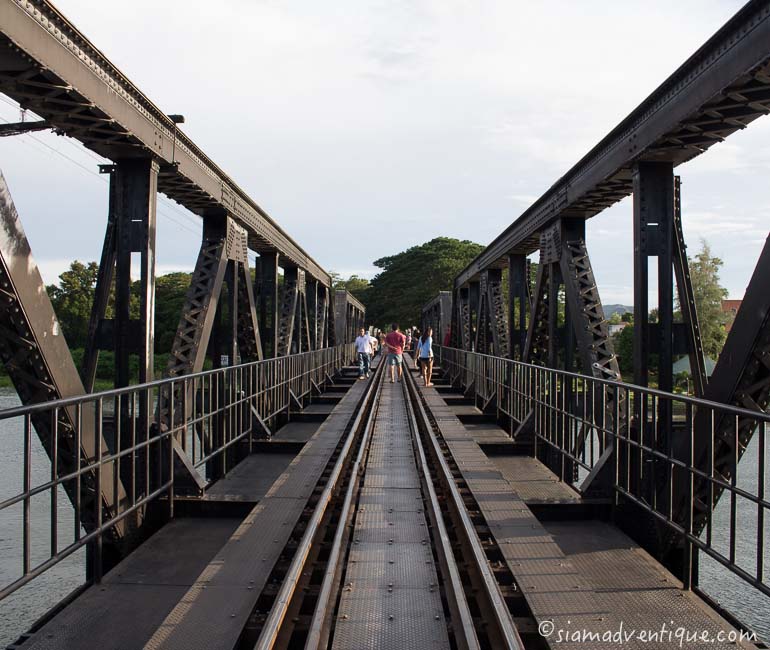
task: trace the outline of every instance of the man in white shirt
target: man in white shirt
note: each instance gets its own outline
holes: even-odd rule
[[[363,380],[370,376],[370,368],[371,358],[374,352],[375,339],[369,335],[365,328],[361,327],[359,331],[359,335],[355,341],[356,350],[359,364],[359,380]]]

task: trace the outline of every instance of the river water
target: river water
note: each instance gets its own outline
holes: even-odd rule
[[[12,642],[50,608],[84,582],[85,551],[81,549],[0,603],[0,649]],[[710,595],[756,631],[763,640],[770,640],[770,599],[749,586],[737,576],[706,556],[701,554],[700,569],[700,583]],[[2,443],[0,459],[0,501],[18,493],[23,483],[23,430],[21,421],[0,421],[0,439]],[[0,512],[0,587],[20,577],[22,565],[22,508],[19,504]],[[756,569],[757,507],[744,500],[738,500],[736,555],[741,566],[752,573]],[[43,494],[33,498],[31,506],[31,556],[33,565],[47,559],[51,548],[50,530],[51,494]],[[739,485],[753,495],[758,493],[758,436],[754,437],[739,467]],[[72,508],[64,492],[59,491],[57,515],[60,550],[73,540],[76,526]],[[714,517],[713,546],[727,555],[729,540],[729,499],[721,499]],[[32,435],[32,485],[41,484],[50,478],[50,462],[37,437]],[[20,405],[13,389],[0,387],[0,410]],[[765,520],[765,539],[770,546],[770,515]],[[764,550],[765,566],[770,566],[770,547]],[[765,494],[770,494],[770,471],[766,477]],[[766,450],[766,458],[770,458],[770,450]]]

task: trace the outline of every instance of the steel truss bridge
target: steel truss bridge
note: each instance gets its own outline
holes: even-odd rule
[[[435,386],[421,386],[408,354],[403,382],[391,383],[381,358],[366,381],[357,380],[352,342],[365,308],[348,293],[332,290],[330,276],[179,129],[179,117],[165,115],[46,0],[0,0],[0,90],[42,119],[4,126],[0,136],[52,128],[111,160],[104,244],[83,363],[77,368],[64,340],[5,181],[0,178],[0,356],[23,404],[0,412],[3,439],[18,444],[19,485],[0,496],[0,521],[18,541],[0,575],[0,613],[18,618],[17,648],[578,648],[619,647],[618,630],[658,632],[654,639],[631,635],[624,647],[762,648],[743,615],[712,598],[719,586],[701,568],[708,561],[768,606],[767,436],[770,378],[770,243],[764,248],[716,369],[707,378],[681,223],[680,185],[673,169],[770,111],[770,0],[752,0],[505,231],[423,311],[423,324],[449,346],[436,346]],[[622,382],[585,242],[585,220],[632,193],[634,198],[634,383]],[[175,199],[204,221],[200,251],[163,378],[153,378],[156,193]],[[689,355],[696,395],[672,393],[674,355]],[[115,351],[115,390],[93,391],[99,351]],[[70,593],[55,592],[61,566],[82,561],[86,577]],[[657,258],[658,320],[650,323],[648,299],[650,258]],[[658,355],[658,388],[651,388],[648,359]],[[139,284],[131,283],[131,254],[141,259]],[[533,278],[527,257],[538,250],[539,261]],[[683,322],[674,322],[675,286]],[[254,277],[246,251],[259,254]],[[139,318],[131,316],[132,297],[140,303]],[[27,594],[26,605],[2,609]]]

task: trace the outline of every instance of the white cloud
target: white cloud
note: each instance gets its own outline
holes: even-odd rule
[[[442,234],[488,243],[627,114],[739,8],[739,3],[716,0],[608,4],[599,0],[536,2],[445,0],[340,0],[330,3],[227,0],[211,3],[135,0],[129,13],[116,1],[58,0],[57,6],[164,110],[186,115],[184,130],[324,267],[372,272],[371,261]],[[731,292],[747,284],[770,210],[764,191],[770,166],[770,120],[764,119],[682,167],[685,229],[692,247],[702,233],[726,263],[722,276]],[[106,184],[94,174],[97,160],[58,137],[40,134],[38,138],[83,163],[89,173],[26,137],[0,140],[5,173],[37,258],[53,266],[62,258],[98,259],[106,212]],[[630,303],[621,293],[632,286],[630,204],[624,201],[589,222],[588,235],[593,264],[605,301]],[[159,217],[158,259],[163,268],[192,268],[198,251],[200,224],[165,207]],[[0,117],[16,119],[14,110],[0,102]],[[363,223],[372,229],[364,244],[358,241]],[[137,34],[153,47],[137,47]]]

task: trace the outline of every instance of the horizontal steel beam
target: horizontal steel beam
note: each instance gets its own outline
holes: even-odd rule
[[[632,165],[639,161],[668,161],[676,165],[686,162],[762,115],[770,113],[770,0],[751,0],[629,115],[501,234],[456,277],[455,288],[464,286],[486,268],[503,268],[509,253],[529,254],[539,248],[538,232],[562,216],[589,218],[632,193]]]
[[[211,209],[223,209],[249,233],[249,247],[257,251],[279,251],[283,262],[299,267],[326,286],[330,286],[330,276],[263,210],[183,133],[172,120],[118,70],[95,46],[46,0],[0,0],[0,90],[43,118],[54,128],[80,141],[87,147],[112,160],[151,155],[161,164],[158,190],[200,216]]]

